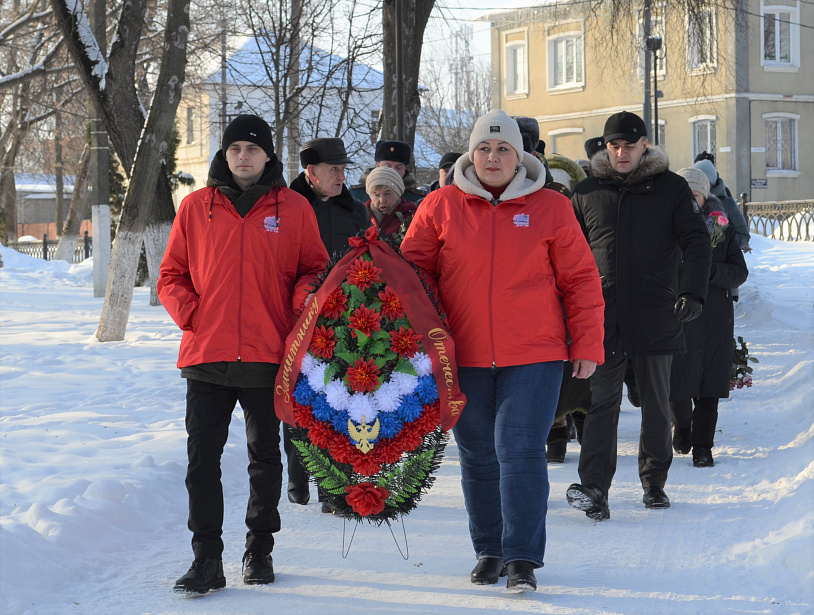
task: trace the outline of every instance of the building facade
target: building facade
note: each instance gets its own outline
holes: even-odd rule
[[[652,2],[649,35],[660,38],[661,48],[652,52],[645,47],[644,12],[619,16],[612,24],[610,15],[591,12],[591,4],[574,0],[490,15],[492,42],[492,99],[510,114],[537,118],[547,152],[556,152],[574,159],[585,158],[583,145],[586,139],[601,135],[606,117],[623,109],[643,115],[645,62],[650,62],[650,90],[660,92],[652,114],[650,141],[664,146],[673,170],[691,165],[699,151],[714,153],[716,167],[735,196],[745,192],[750,201],[798,200],[814,197],[814,141],[803,138],[814,130],[814,4],[800,0],[738,0],[733,4],[709,4],[690,14],[682,8]],[[657,114],[658,134],[653,130]]]

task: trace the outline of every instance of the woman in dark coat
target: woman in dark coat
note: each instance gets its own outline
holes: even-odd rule
[[[731,289],[740,286],[747,279],[748,271],[743,254],[738,245],[735,231],[731,224],[724,225],[721,233],[719,217],[724,210],[720,200],[709,192],[709,183],[705,175],[697,169],[688,168],[677,171],[687,181],[705,217],[713,245],[708,294],[700,317],[684,325],[687,352],[674,357],[671,376],[671,408],[675,427],[673,443],[676,452],[686,454],[692,449],[694,467],[708,467],[714,465],[711,451],[717,422],[719,398],[728,398],[733,352],[734,313]]]

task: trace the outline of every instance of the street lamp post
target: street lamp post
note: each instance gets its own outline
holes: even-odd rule
[[[658,104],[659,92],[657,85],[658,61],[658,52],[662,46],[662,38],[659,36],[648,36],[646,40],[647,49],[653,53],[653,130],[654,144],[659,146]]]

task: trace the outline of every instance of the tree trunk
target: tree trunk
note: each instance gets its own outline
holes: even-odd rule
[[[148,223],[153,219],[153,201],[162,194],[156,194],[155,188],[160,180],[166,181],[163,171],[163,160],[168,148],[185,73],[187,37],[189,30],[188,0],[169,0],[165,44],[158,80],[149,115],[141,137],[111,257],[111,266],[106,293],[105,303],[96,336],[101,341],[123,341],[132,300],[133,288],[141,246]]]
[[[405,139],[413,149],[415,138],[416,125],[421,106],[418,85],[424,31],[436,0],[403,0],[403,35],[404,103],[405,119],[404,117]],[[384,94],[382,138],[388,140],[397,139],[397,128],[398,124],[397,111],[396,35],[395,28],[396,20],[394,0],[385,0],[383,8],[383,52]]]
[[[150,291],[150,306],[161,306],[157,292],[157,284],[160,266],[168,240],[175,213],[171,193],[171,188],[163,172],[158,185],[158,192],[167,193],[155,199],[152,218],[146,230],[144,242],[148,268]]]
[[[0,168],[0,203],[6,215],[7,230],[3,238],[4,242],[8,240],[16,241],[18,236],[17,227],[18,222],[16,200],[16,185],[14,173],[14,167],[17,155],[28,128],[28,124],[23,124],[24,109],[19,102],[20,96],[15,92],[14,97],[14,107],[10,121],[8,140],[8,148],[3,156]]]
[[[74,189],[66,219],[54,256],[54,260],[62,260],[70,263],[78,241],[78,235],[83,221],[87,218],[90,211],[90,199],[87,190],[87,180],[90,163],[90,147],[86,144],[81,156],[74,184]]]

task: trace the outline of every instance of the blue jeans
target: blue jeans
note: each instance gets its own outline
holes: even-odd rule
[[[477,558],[503,558],[505,562],[528,561],[539,567],[543,566],[546,539],[545,522],[549,492],[545,444],[556,409],[562,377],[562,361],[496,368],[458,367],[460,387],[467,397],[467,403],[453,431],[460,455],[463,493],[469,518],[470,535]]]

